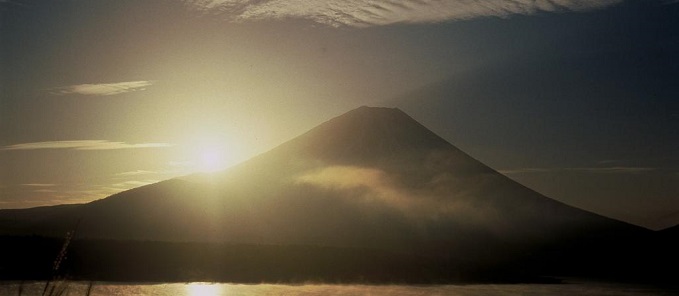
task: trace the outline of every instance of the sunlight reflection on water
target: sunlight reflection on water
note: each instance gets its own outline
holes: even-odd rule
[[[186,285],[186,291],[188,296],[216,296],[221,295],[225,293],[225,285],[223,285],[212,283],[190,283]]]
[[[513,284],[459,285],[423,285],[419,286],[403,285],[322,285],[308,284],[302,285],[256,284],[188,283],[155,283],[123,284],[104,282],[95,282],[90,295],[94,296],[105,295],[147,295],[168,296],[172,295],[201,296],[246,295],[287,295],[296,296],[319,295],[339,296],[348,295],[385,295],[408,296],[439,295],[465,296],[508,295],[550,296],[555,295],[597,295],[606,296],[679,295],[679,289],[660,288],[649,286],[627,284],[571,281],[566,284],[547,285],[543,284]],[[45,284],[44,282],[27,282],[22,284],[17,282],[0,282],[0,295],[19,295],[21,289],[21,295],[41,295]],[[65,294],[70,296],[87,295],[88,282],[70,282]]]

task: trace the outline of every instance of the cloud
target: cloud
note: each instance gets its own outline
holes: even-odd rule
[[[329,166],[316,170],[312,170],[296,178],[297,184],[307,184],[326,189],[354,192],[358,194],[341,194],[341,196],[352,197],[349,201],[359,204],[373,203],[385,205],[416,221],[428,221],[444,219],[452,219],[471,224],[489,224],[494,215],[494,209],[475,204],[470,198],[463,193],[440,188],[438,184],[432,183],[424,187],[415,189],[401,186],[387,173],[379,169],[353,166]],[[455,198],[451,198],[451,193],[455,194]]]
[[[23,187],[16,190],[8,191],[0,191],[0,208],[25,208],[39,206],[48,206],[66,204],[81,204],[104,198],[117,193],[139,186],[157,182],[156,180],[143,180],[136,182],[125,182],[113,185],[120,185],[120,187],[114,187],[110,185],[61,184],[45,184],[39,183],[19,184],[15,185]]]
[[[351,189],[359,187],[376,188],[381,188],[388,187],[386,184],[385,175],[382,171],[377,169],[348,166],[330,166],[308,174],[303,175],[297,178],[297,182],[304,183],[314,184],[325,187],[334,187],[342,189]],[[384,191],[383,189],[377,191]]]
[[[58,191],[50,189],[36,189],[38,190],[33,190],[33,192],[38,193],[57,193]]]
[[[164,143],[148,143],[130,144],[122,142],[112,142],[104,140],[75,140],[71,141],[51,141],[26,143],[11,145],[0,148],[0,150],[22,150],[45,149],[64,149],[87,150],[102,150],[125,149],[148,148],[160,148],[173,146],[172,144]]]
[[[134,171],[131,171],[114,174],[117,176],[133,176],[144,175],[157,174],[161,174],[161,172],[152,171],[142,170],[138,170]]]
[[[165,179],[184,175],[187,173],[183,170],[179,169],[171,169],[169,170],[139,170],[122,172],[112,175],[112,180],[120,180],[120,182],[125,181],[133,180],[137,180],[140,178],[144,178]],[[155,184],[158,180],[153,180]]]
[[[622,0],[487,0],[465,1],[419,0],[386,0],[382,1],[366,0],[341,0],[319,1],[293,0],[183,0],[190,8],[207,13],[217,13],[233,21],[294,18],[307,19],[333,26],[347,26],[362,27],[400,23],[432,23],[492,16],[505,17],[514,14],[520,14],[527,15],[542,12],[583,11],[605,7],[622,2]]]
[[[606,167],[604,168],[578,168],[566,169],[572,171],[576,171],[596,173],[637,173],[653,171],[655,170],[654,168],[640,167]]]
[[[131,81],[129,82],[108,83],[92,84],[83,84],[54,88],[49,90],[50,93],[54,95],[63,95],[76,94],[92,96],[104,96],[115,95],[130,92],[145,90],[147,86],[154,84],[150,81]]]
[[[592,167],[570,168],[525,168],[505,170],[499,170],[499,172],[506,175],[519,174],[542,173],[572,172],[593,173],[640,173],[653,171],[657,170],[655,168],[641,167]]]
[[[20,184],[21,186],[36,187],[51,187],[56,186],[56,184],[52,184],[34,183],[29,183],[27,184]]]
[[[517,168],[519,169],[514,169],[498,170],[499,173],[506,175],[519,174],[540,173],[555,172],[561,170],[559,169],[555,169],[535,168]]]
[[[110,185],[116,189],[121,188],[132,188],[151,184],[159,182],[159,180],[133,180],[131,181],[127,181],[114,184]]]
[[[358,196],[363,200],[352,200],[356,202],[376,202],[381,203],[410,214],[426,212],[439,207],[431,204],[433,200],[417,197],[403,188],[396,187],[390,180],[385,172],[377,169],[352,166],[330,166],[318,170],[314,170],[296,178],[297,183],[313,185],[322,188],[336,190],[340,190],[363,191],[363,194],[353,195],[346,195],[354,197]]]

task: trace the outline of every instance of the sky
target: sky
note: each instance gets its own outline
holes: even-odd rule
[[[473,157],[517,181],[549,197],[614,218],[655,229],[679,224],[679,82],[679,2],[670,0],[590,0],[369,1],[233,0],[193,1],[69,0],[47,1],[2,0],[0,6],[0,208],[21,208],[96,200],[124,190],[191,173],[223,169],[268,150],[333,117],[362,105],[397,107]]]

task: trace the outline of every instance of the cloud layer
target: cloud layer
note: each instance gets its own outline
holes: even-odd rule
[[[345,194],[354,202],[359,204],[374,203],[382,204],[398,211],[405,216],[416,221],[428,221],[444,219],[455,220],[468,224],[485,225],[489,226],[496,222],[491,220],[496,217],[494,207],[473,205],[473,197],[461,192],[443,188],[435,182],[430,183],[424,187],[415,189],[399,186],[390,175],[380,169],[352,166],[329,166],[318,170],[313,170],[296,178],[297,183],[313,185],[321,188],[345,191],[351,191],[358,194]],[[452,193],[455,198],[450,198]]]
[[[583,167],[579,168],[528,168],[505,170],[500,170],[499,172],[506,175],[519,174],[542,173],[570,172],[593,173],[640,173],[654,171],[654,168],[640,167]]]
[[[87,150],[103,150],[124,149],[147,148],[159,148],[172,146],[172,144],[164,143],[148,143],[130,144],[122,142],[114,142],[103,140],[76,140],[72,141],[51,141],[26,143],[11,145],[0,148],[0,150],[22,150],[45,149],[64,149]]]
[[[216,13],[234,21],[293,18],[308,19],[333,26],[349,26],[362,27],[400,23],[431,23],[491,16],[503,17],[515,14],[521,14],[526,15],[541,12],[582,11],[600,8],[619,3],[621,0],[456,0],[447,1],[437,0],[387,0],[381,1],[357,0],[312,1],[298,0],[184,0],[193,9],[209,13]]]
[[[84,84],[74,85],[50,89],[49,92],[55,95],[63,95],[76,94],[92,96],[104,96],[115,95],[130,92],[145,90],[146,87],[154,84],[150,81],[132,81],[128,82],[109,83],[93,84]]]

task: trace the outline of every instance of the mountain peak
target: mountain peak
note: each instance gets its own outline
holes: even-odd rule
[[[362,106],[329,120],[304,134],[289,143],[289,148],[298,151],[302,151],[308,156],[314,156],[320,159],[333,162],[354,163],[375,160],[408,154],[414,155],[420,152],[441,149],[455,149],[452,145],[397,108],[375,107]]]
[[[33,231],[51,234],[62,233],[80,216],[84,220],[79,232],[82,237],[125,239],[185,241],[226,241],[238,243],[275,244],[305,244],[378,248],[399,251],[419,251],[426,249],[435,252],[455,249],[461,252],[494,243],[500,252],[507,244],[532,243],[539,247],[560,235],[565,242],[628,230],[626,225],[556,202],[518,184],[478,162],[438,136],[398,109],[361,107],[332,119],[270,151],[223,172],[210,176],[208,181],[198,178],[166,181],[130,190],[80,207],[81,214],[55,210],[54,218],[41,218],[43,225],[29,219],[15,223],[17,213],[0,212],[0,232],[29,233]],[[3,220],[14,224],[3,226]]]
[[[416,122],[416,121],[404,112],[398,108],[382,107],[375,107],[363,105],[363,106],[357,108],[349,111],[328,121],[339,120],[349,120],[361,117],[366,117],[374,119],[389,120],[407,120],[411,121]]]
[[[354,113],[371,114],[382,113],[386,114],[388,113],[395,114],[399,114],[403,115],[408,116],[407,114],[402,111],[398,108],[382,107],[376,107],[363,105],[357,108],[344,113],[344,115],[346,115]]]
[[[394,124],[397,122],[417,122],[404,112],[397,108],[381,107],[372,107],[364,105],[329,120],[321,126],[329,123],[346,122],[353,122],[353,124],[365,124],[376,123],[379,121],[386,123]],[[368,126],[361,126],[364,128],[368,128]]]

